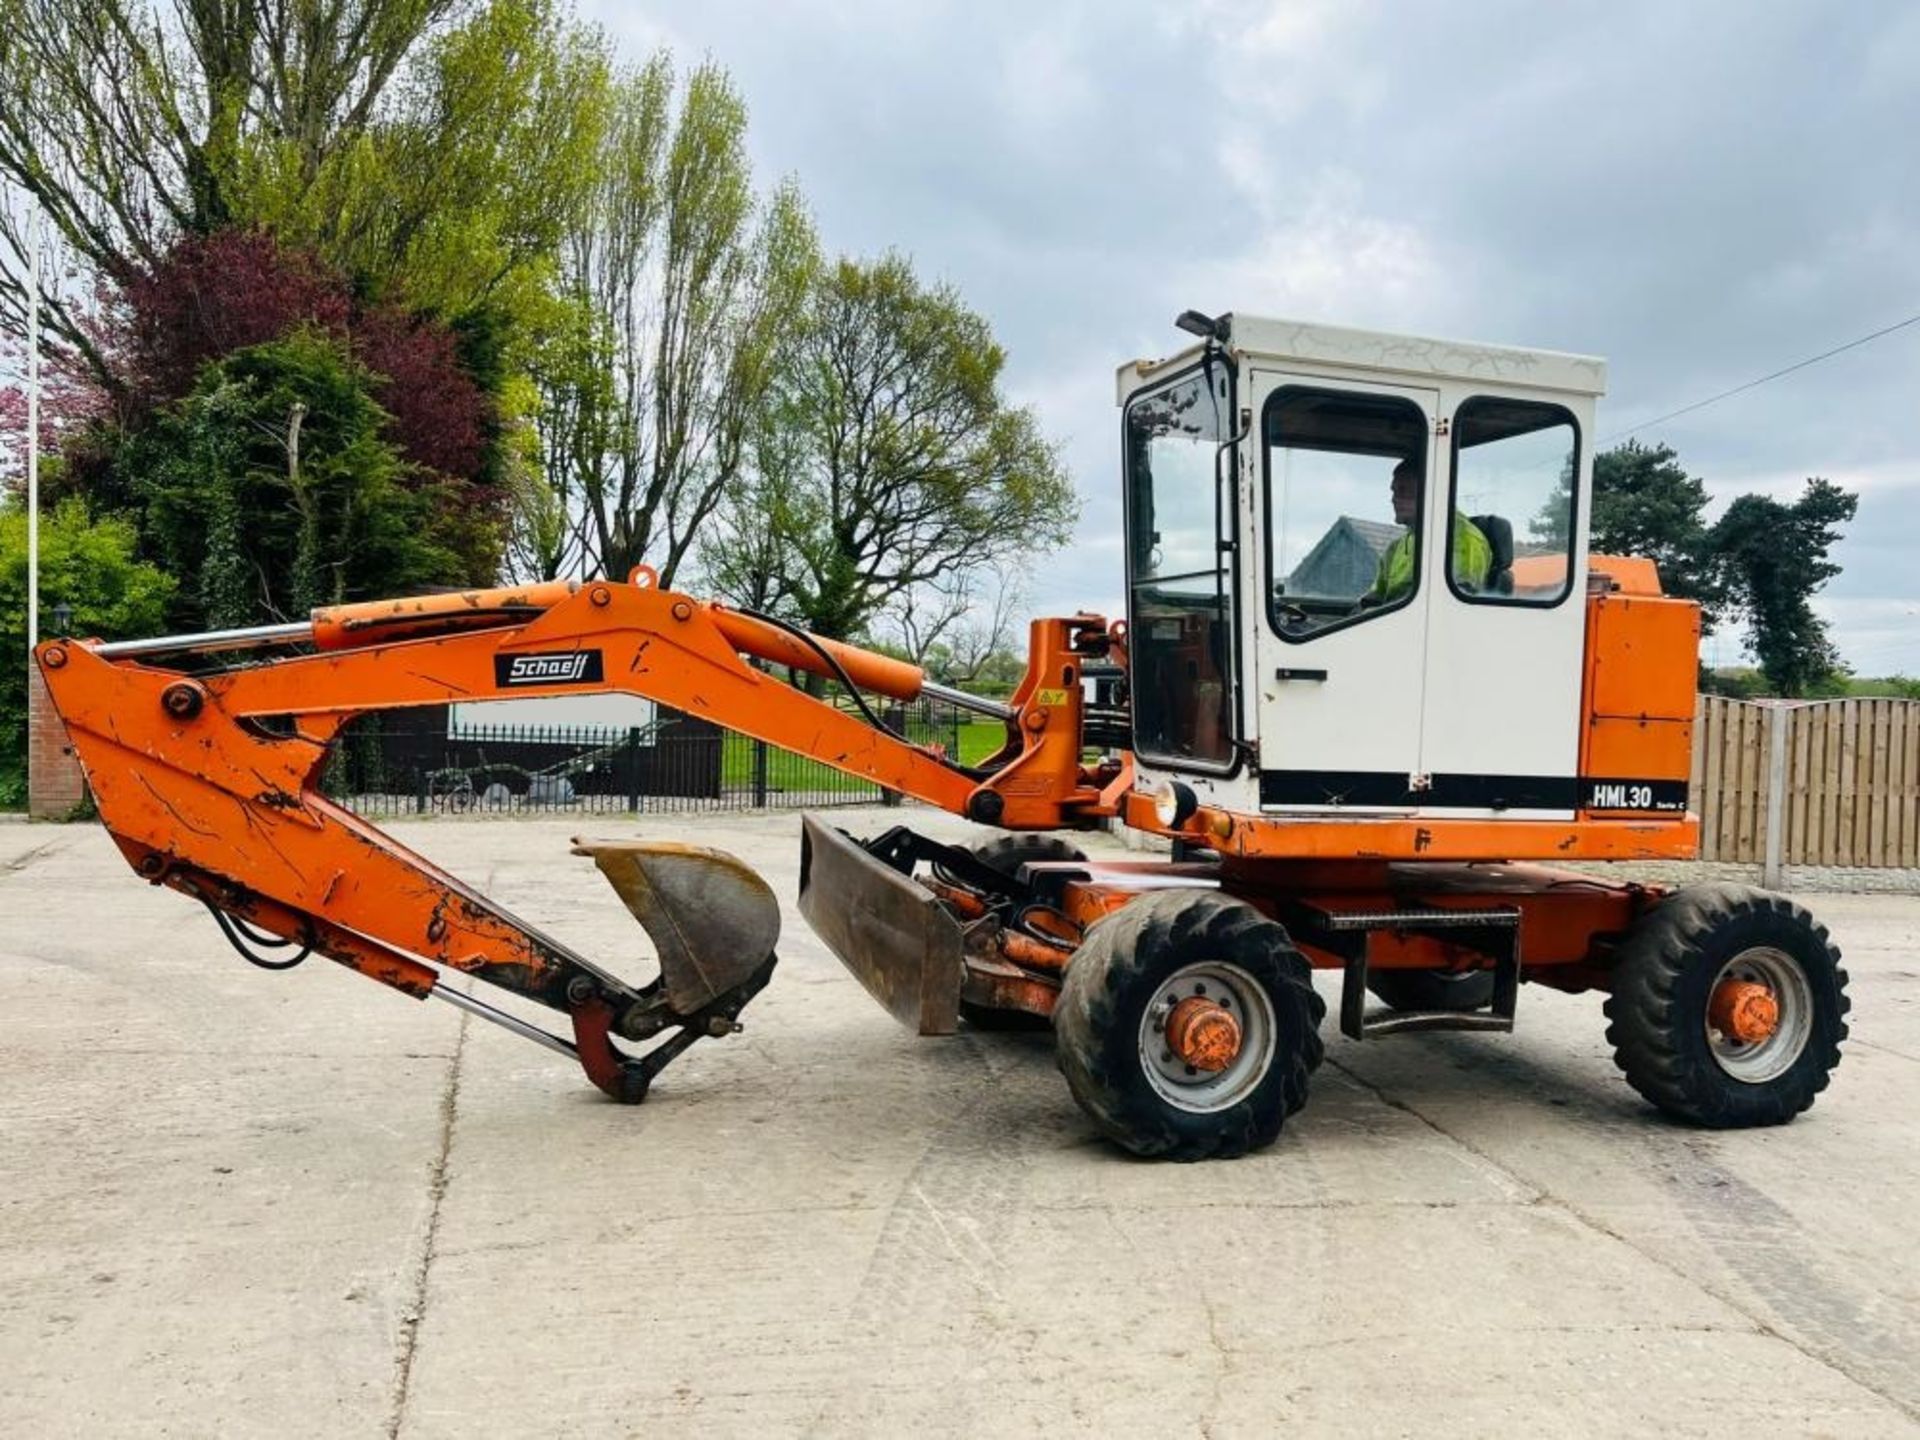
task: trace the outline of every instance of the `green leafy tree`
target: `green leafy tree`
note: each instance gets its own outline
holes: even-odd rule
[[[543,467],[556,496],[554,504],[523,507],[528,526],[517,539],[520,568],[535,575],[578,569],[589,575],[624,576],[635,563],[652,561],[669,584],[691,552],[709,514],[741,477],[817,261],[812,227],[791,185],[758,199],[746,155],[746,108],[724,72],[711,64],[694,70],[680,93],[665,55],[616,81],[605,139],[588,170],[597,178],[590,204],[577,218],[562,249],[562,285],[575,306],[575,320],[555,325],[555,345],[537,366]]]
[[[350,273],[366,297],[456,318],[478,304],[515,312],[544,303],[555,247],[587,191],[608,93],[603,43],[546,0],[0,0],[0,175],[34,196],[91,278],[121,289],[158,264],[181,236],[259,224]],[[42,297],[53,345],[83,357],[103,385],[124,384],[95,339],[81,288],[47,285]],[[0,211],[0,322],[17,335],[25,314],[25,238],[18,210]]]
[[[1654,560],[1666,593],[1700,602],[1704,630],[1711,632],[1726,606],[1717,550],[1703,514],[1709,499],[1703,481],[1684,470],[1670,446],[1646,446],[1630,441],[1595,456],[1589,549],[1594,553],[1644,556]]]
[[[175,585],[165,572],[136,558],[139,535],[126,517],[91,518],[83,502],[70,498],[42,515],[39,530],[41,635],[49,634],[53,608],[64,603],[72,612],[71,630],[76,634],[118,640],[156,633],[162,628]],[[11,660],[0,668],[0,809],[18,809],[24,804],[27,726],[27,674],[25,664],[27,597],[27,515],[20,505],[0,507],[0,643]]]
[[[482,305],[519,323],[545,303],[559,246],[589,200],[610,106],[610,64],[600,35],[572,23],[555,0],[501,0],[452,12],[461,23],[437,29],[440,7],[415,2],[416,41],[381,106],[356,120],[315,118],[312,130],[335,140],[325,145],[299,131],[265,129],[249,138],[232,167],[231,206],[241,219],[270,228],[283,242],[308,245],[376,296],[400,297],[419,310],[456,318]]]
[[[120,463],[135,480],[146,513],[143,528],[152,556],[184,581],[175,606],[175,624],[219,628],[296,617],[319,605],[411,592],[434,584],[463,582],[461,516],[445,485],[404,464],[382,432],[386,417],[369,393],[372,378],[330,337],[303,331],[280,341],[240,350],[208,366],[195,390],[130,441]]]
[[[1820,692],[1846,673],[1824,621],[1812,610],[1811,599],[1842,568],[1829,557],[1842,526],[1856,514],[1858,497],[1823,478],[1809,478],[1799,499],[1790,505],[1765,495],[1749,494],[1737,497],[1713,528],[1709,539],[1724,574],[1727,600],[1748,626],[1747,648],[1758,662],[1773,693],[1786,697]]]
[[[175,237],[245,221],[234,192],[251,147],[269,137],[300,152],[302,166],[314,177],[358,146],[417,45],[460,7],[457,0],[21,0],[0,0],[0,72],[8,81],[0,112],[0,174],[36,197],[60,235],[97,275],[119,286],[159,260]],[[16,329],[24,307],[25,240],[17,213],[0,217],[0,240],[11,259],[0,292],[5,316]],[[102,381],[111,378],[70,298],[56,286],[43,296],[56,339],[96,359]]]
[[[881,613],[937,587],[950,596],[989,567],[1030,557],[1065,542],[1078,511],[1073,487],[1030,409],[1010,405],[999,387],[1005,356],[986,323],[948,286],[922,286],[905,258],[891,255],[869,265],[843,258],[815,288],[790,364],[783,371],[760,457],[762,496],[755,514],[740,516],[729,534],[714,537],[712,569],[734,594],[753,582],[820,633],[840,639],[862,635]],[[753,559],[766,550],[763,528],[778,536],[777,560]]]

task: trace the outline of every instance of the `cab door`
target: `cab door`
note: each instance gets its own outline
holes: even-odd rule
[[[1577,398],[1502,387],[1449,386],[1443,395],[1448,434],[1438,441],[1446,498],[1434,493],[1434,554],[1449,560],[1431,567],[1423,709],[1422,770],[1427,773],[1422,812],[1461,818],[1570,818],[1577,807],[1586,588],[1585,526],[1592,456],[1583,441],[1590,413]],[[1455,533],[1472,527],[1467,544]]]
[[[1437,389],[1366,384],[1304,374],[1252,372],[1256,423],[1250,445],[1257,501],[1251,541],[1265,556],[1259,605],[1247,607],[1258,634],[1253,682],[1259,727],[1260,799],[1262,810],[1408,813],[1417,808],[1431,564]],[[1404,468],[1413,482],[1411,504],[1394,500],[1394,471]]]

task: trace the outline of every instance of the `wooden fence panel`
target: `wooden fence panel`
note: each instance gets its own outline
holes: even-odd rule
[[[1892,702],[1887,700],[1870,701],[1872,720],[1871,768],[1866,863],[1878,867],[1889,866],[1886,839],[1888,799],[1888,777],[1891,761],[1889,745],[1892,725]]]
[[[1739,823],[1739,797],[1744,744],[1744,720],[1748,705],[1729,705],[1723,715],[1718,828],[1720,849],[1731,860],[1740,860],[1742,847]]]
[[[1717,835],[1713,832],[1719,750],[1718,726],[1720,699],[1704,694],[1698,697],[1696,723],[1696,762],[1693,769],[1690,790],[1690,809],[1700,817],[1702,854],[1717,846]]]
[[[1920,867],[1920,701],[1861,699],[1787,704],[1779,720],[1787,726],[1782,861],[1789,865],[1864,867]],[[1702,819],[1702,859],[1761,864],[1766,854],[1770,749],[1769,712],[1775,705],[1701,696],[1695,722],[1692,806]]]
[[[1818,780],[1818,801],[1823,818],[1823,832],[1820,845],[1808,863],[1814,863],[1826,857],[1837,857],[1841,850],[1841,821],[1842,755],[1844,744],[1844,714],[1840,709],[1823,707],[1820,719],[1825,733],[1825,750],[1823,767]]]

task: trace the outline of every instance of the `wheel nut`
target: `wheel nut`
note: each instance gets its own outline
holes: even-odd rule
[[[1728,979],[1715,986],[1709,1005],[1709,1024],[1727,1038],[1743,1045],[1757,1044],[1771,1037],[1778,1030],[1780,1015],[1778,999],[1767,985],[1751,981]]]
[[[1241,1050],[1242,1032],[1238,1021],[1219,1004],[1197,995],[1181,1000],[1167,1020],[1165,1033],[1169,1049],[1186,1065],[1195,1070],[1216,1074],[1231,1065]]]

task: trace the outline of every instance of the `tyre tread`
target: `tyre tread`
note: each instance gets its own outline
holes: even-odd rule
[[[1848,977],[1827,931],[1788,898],[1739,885],[1716,884],[1682,888],[1637,922],[1616,954],[1613,990],[1605,1002],[1607,1040],[1629,1085],[1651,1104],[1671,1115],[1713,1128],[1784,1123],[1805,1111],[1827,1086],[1849,1032],[1844,1017],[1851,1006],[1846,994]],[[1739,1087],[1691,1038],[1680,993],[1702,967],[1715,962],[1709,948],[1717,935],[1758,915],[1786,921],[1812,941],[1826,976],[1810,974],[1817,1008],[1807,1047],[1815,1059],[1762,1086]],[[1822,1024],[1819,994],[1828,981],[1836,997],[1831,1025]]]
[[[1134,1153],[1186,1161],[1233,1158],[1273,1143],[1287,1118],[1305,1105],[1311,1076],[1325,1054],[1319,1028],[1326,1004],[1312,986],[1311,969],[1278,924],[1231,897],[1209,892],[1165,891],[1143,895],[1092,926],[1069,968],[1055,1020],[1058,1059],[1076,1099],[1104,1133]],[[1238,965],[1262,956],[1271,961],[1282,989],[1276,1008],[1280,1103],[1263,1110],[1247,1100],[1214,1117],[1207,1128],[1183,1130],[1167,1121],[1162,1103],[1141,1096],[1136,1037],[1116,1034],[1123,1002],[1167,951],[1232,955]]]

